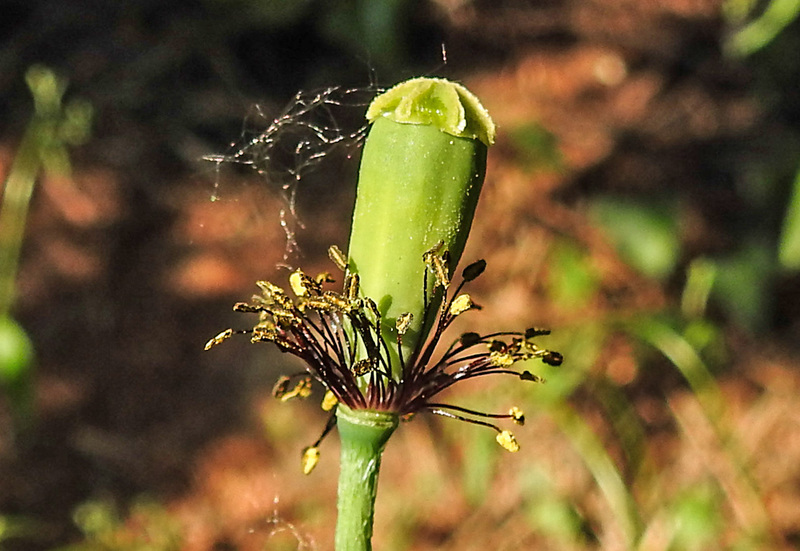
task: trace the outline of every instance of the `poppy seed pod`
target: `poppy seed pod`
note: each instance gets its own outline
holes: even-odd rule
[[[367,112],[367,118],[372,124],[363,150],[349,248],[349,268],[361,276],[361,294],[374,298],[385,322],[382,326],[383,337],[388,343],[397,339],[397,319],[410,312],[410,324],[404,327],[403,355],[408,358],[413,352],[441,297],[432,278],[424,284],[426,266],[420,259],[441,241],[441,251],[447,251],[450,273],[455,268],[465,245],[484,178],[487,149],[495,140],[495,125],[477,98],[462,85],[442,79],[417,78],[399,84],[374,99]],[[392,371],[399,375],[399,360],[393,350]],[[431,297],[429,311],[426,319],[425,296]]]

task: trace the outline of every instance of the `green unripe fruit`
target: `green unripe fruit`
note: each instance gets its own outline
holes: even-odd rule
[[[33,401],[32,368],[34,356],[33,346],[26,332],[16,321],[9,317],[0,317],[0,394],[4,394],[9,402],[19,430],[23,430],[29,426],[32,421],[33,411]]]
[[[409,311],[413,316],[403,339],[404,358],[411,354],[425,326],[423,284],[425,266],[422,255],[441,241],[450,255],[449,268],[452,273],[462,253],[471,225],[485,173],[487,148],[494,141],[495,126],[488,114],[474,95],[461,85],[442,79],[420,78],[401,83],[375,99],[368,110],[367,117],[373,124],[365,143],[360,167],[358,188],[349,247],[349,268],[360,275],[362,294],[375,300],[384,319],[382,326],[384,339],[391,345],[396,339],[395,319]],[[428,298],[432,295],[434,277],[428,277]],[[399,374],[398,358],[392,357],[393,372]]]
[[[33,346],[27,334],[21,326],[9,317],[0,317],[0,384],[11,387],[27,377],[33,358]]]

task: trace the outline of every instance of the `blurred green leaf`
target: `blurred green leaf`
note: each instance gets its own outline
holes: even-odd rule
[[[6,540],[25,538],[29,540],[33,539],[42,532],[43,526],[41,523],[26,517],[0,514],[0,549],[4,549],[2,542]]]
[[[599,278],[591,265],[584,252],[572,243],[562,240],[555,244],[549,254],[547,284],[549,297],[556,303],[572,308],[579,308],[586,305],[595,294],[599,286]]]
[[[561,170],[564,166],[562,153],[558,146],[558,141],[554,134],[536,121],[510,130],[508,134],[512,145],[523,166],[529,170]]]
[[[774,248],[767,243],[755,239],[746,243],[732,255],[717,262],[717,273],[713,291],[714,298],[722,304],[735,321],[752,331],[764,330],[768,325],[772,309],[771,296],[776,264],[774,257]]]
[[[524,499],[524,509],[527,520],[537,532],[567,545],[583,539],[584,525],[584,520],[566,498],[558,495],[545,470],[537,466],[522,470],[519,474],[519,483]]]
[[[800,169],[795,177],[792,194],[784,219],[783,229],[780,237],[779,250],[779,261],[782,267],[788,270],[797,271],[800,267]]]
[[[679,258],[681,244],[678,235],[678,226],[674,209],[665,205],[649,205],[644,203],[608,198],[601,198],[592,205],[592,213],[619,252],[623,259],[646,276],[663,279],[672,274]]]
[[[725,47],[732,54],[738,56],[745,56],[750,55],[765,47],[777,37],[780,32],[796,19],[800,13],[800,0],[771,0],[766,6],[762,14],[757,18],[732,35]],[[735,9],[732,13],[739,13]]]
[[[670,508],[674,525],[674,531],[673,548],[687,551],[707,549],[717,541],[722,527],[722,523],[719,512],[722,506],[722,500],[717,486],[710,482],[703,484],[696,484],[680,495]]]
[[[73,520],[85,537],[85,541],[58,549],[58,551],[178,551],[181,547],[180,527],[175,520],[171,518],[162,506],[152,501],[140,498],[132,506],[126,520],[121,517],[113,503],[106,500],[90,500],[79,505],[73,512]]]

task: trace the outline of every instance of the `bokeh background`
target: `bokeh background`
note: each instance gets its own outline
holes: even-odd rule
[[[296,103],[295,92],[324,90],[332,103],[302,112],[314,123],[349,137],[362,125],[363,100],[333,104],[355,88],[363,97],[405,78],[429,73],[461,80],[481,98],[499,125],[498,143],[490,152],[487,180],[464,259],[486,258],[489,268],[471,289],[484,310],[471,314],[468,327],[482,331],[544,326],[554,330],[542,343],[568,358],[560,368],[536,367],[546,385],[487,380],[455,389],[450,398],[485,411],[524,407],[529,422],[515,432],[523,450],[511,456],[496,445],[491,431],[423,415],[403,426],[387,448],[378,501],[375,547],[382,550],[673,549],[790,549],[800,543],[800,325],[800,191],[799,6],[790,0],[547,0],[345,0],[3,1],[0,25],[0,172],[4,181],[0,342],[0,548],[12,550],[184,550],[331,549],[339,449],[334,435],[322,444],[322,462],[309,477],[299,471],[300,450],[316,439],[326,419],[316,400],[281,404],[270,397],[275,378],[299,367],[272,348],[235,340],[203,353],[206,340],[228,326],[247,327],[250,320],[231,313],[230,305],[253,294],[256,279],[284,280],[289,265],[325,271],[327,245],[346,246],[359,150],[357,140],[311,147],[325,154],[316,166],[292,150],[293,125],[276,135],[287,140],[266,159],[251,147],[237,162],[203,160],[204,155],[233,155]],[[13,236],[22,237],[18,266]],[[299,247],[287,249],[287,230]]]

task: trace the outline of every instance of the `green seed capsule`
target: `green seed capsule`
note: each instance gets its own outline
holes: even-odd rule
[[[476,97],[461,85],[441,79],[419,78],[399,84],[375,99],[368,110],[367,117],[373,124],[364,146],[349,248],[349,269],[360,275],[362,296],[374,297],[383,317],[389,320],[382,328],[386,342],[396,342],[396,318],[407,312],[413,313],[413,320],[403,337],[404,357],[409,357],[423,330],[432,320],[425,319],[423,284],[425,265],[422,255],[441,241],[450,258],[447,268],[451,276],[464,248],[485,173],[487,146],[493,143],[495,135],[494,123]],[[440,300],[441,292],[434,294],[435,274],[429,274],[426,295],[436,301]],[[399,371],[398,358],[392,359],[395,374]]]

